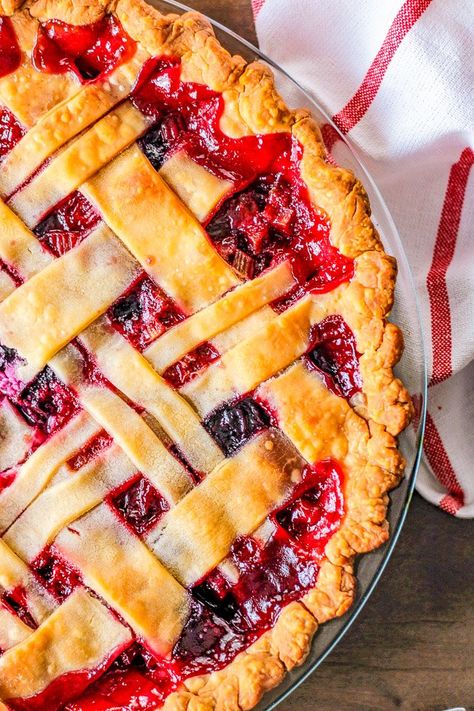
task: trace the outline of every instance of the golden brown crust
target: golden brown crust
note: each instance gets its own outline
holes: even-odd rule
[[[0,15],[11,16],[22,4],[22,0],[0,0]]]
[[[30,13],[42,23],[48,20],[55,19],[75,25],[89,24],[98,21],[105,13],[110,4],[110,0],[35,0],[30,7]]]
[[[403,472],[403,461],[394,438],[408,423],[412,414],[411,398],[392,370],[400,357],[403,346],[400,330],[386,321],[392,305],[397,265],[385,252],[370,217],[370,205],[364,188],[351,172],[328,163],[319,129],[307,111],[290,111],[276,91],[271,71],[257,62],[247,65],[241,57],[232,57],[218,42],[208,21],[197,13],[163,16],[143,0],[34,0],[29,7],[31,15],[41,21],[54,18],[74,24],[86,24],[100,19],[106,11],[114,11],[126,31],[150,54],[176,55],[182,59],[182,79],[204,83],[224,94],[225,108],[221,121],[221,129],[232,136],[290,130],[303,147],[301,172],[315,206],[326,213],[331,223],[331,242],[345,255],[355,259],[355,276],[345,290],[341,289],[341,308],[356,338],[363,384],[362,393],[352,404],[359,417],[352,410],[342,422],[342,430],[349,445],[350,464],[355,474],[349,480],[346,490],[347,513],[340,529],[328,542],[316,585],[301,601],[292,603],[283,610],[275,626],[221,671],[188,679],[180,689],[166,700],[164,707],[168,711],[241,711],[252,708],[266,691],[280,683],[286,671],[303,662],[309,652],[311,640],[319,624],[345,613],[353,601],[355,588],[353,565],[355,554],[369,551],[382,544],[389,536],[386,518],[387,492],[397,484]],[[11,15],[20,3],[13,0],[0,0],[0,11]]]

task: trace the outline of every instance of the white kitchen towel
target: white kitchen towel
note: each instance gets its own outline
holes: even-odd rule
[[[399,231],[413,271],[424,320],[428,351],[429,383],[428,414],[424,448],[424,458],[417,484],[420,494],[449,513],[463,517],[474,517],[474,212],[473,130],[474,108],[473,54],[474,0],[267,0],[252,0],[261,49],[284,68],[317,99],[355,145],[384,196]]]

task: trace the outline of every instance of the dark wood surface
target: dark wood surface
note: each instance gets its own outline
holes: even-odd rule
[[[392,558],[377,588],[347,635],[327,660],[280,708],[284,711],[438,711],[458,706],[474,711],[474,523],[452,518],[431,506],[415,495],[406,523]],[[188,0],[188,4],[214,18],[254,43],[256,38],[249,0]]]

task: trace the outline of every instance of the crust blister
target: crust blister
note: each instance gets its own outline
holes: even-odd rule
[[[85,24],[99,20],[106,11],[114,11],[127,33],[150,53],[181,56],[183,79],[204,83],[223,94],[226,105],[220,127],[231,136],[290,130],[303,147],[301,171],[314,204],[328,215],[331,225],[331,242],[345,255],[355,259],[355,276],[346,289],[341,289],[344,316],[355,333],[360,360],[364,394],[354,409],[367,420],[370,435],[365,443],[364,464],[358,470],[358,485],[348,492],[350,503],[343,525],[328,543],[315,588],[299,602],[292,603],[283,610],[275,626],[221,671],[188,679],[182,689],[167,698],[164,709],[177,711],[237,711],[253,708],[265,691],[280,683],[287,669],[303,662],[309,652],[311,639],[319,624],[345,613],[351,604],[355,594],[354,555],[372,550],[388,538],[386,516],[387,492],[397,484],[403,472],[403,463],[394,438],[409,422],[412,412],[410,397],[402,384],[393,374],[392,368],[399,360],[403,347],[400,330],[385,320],[391,310],[396,274],[396,262],[384,252],[378,235],[371,221],[368,197],[363,187],[350,171],[328,164],[319,128],[306,111],[290,111],[275,89],[273,77],[268,68],[258,62],[247,65],[241,57],[231,57],[214,36],[209,22],[197,13],[164,16],[142,0],[38,0],[27,4],[31,15],[41,21],[56,19],[73,24]],[[0,0],[0,11],[10,16],[21,3],[12,0]]]

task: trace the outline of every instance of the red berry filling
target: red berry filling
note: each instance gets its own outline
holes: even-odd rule
[[[268,268],[289,257],[300,286],[299,296],[304,291],[324,292],[351,278],[353,274],[353,261],[340,253],[331,244],[329,238],[330,226],[326,217],[313,207],[306,187],[300,175],[301,146],[287,133],[271,134],[231,139],[220,130],[219,123],[223,109],[222,97],[204,86],[181,82],[178,60],[160,58],[149,61],[143,70],[134,93],[133,102],[145,113],[153,117],[156,123],[140,141],[142,149],[157,170],[172,152],[182,148],[197,162],[220,177],[233,180],[237,194],[227,200],[207,226],[209,235],[222,255],[245,278],[252,278]]]
[[[6,107],[0,107],[0,160],[10,152],[23,136],[25,132],[25,130],[12,113]],[[0,49],[0,58],[1,56],[1,47]]]
[[[232,455],[253,436],[260,431],[269,427],[271,423],[271,418],[261,405],[251,398],[248,397],[232,405],[227,404],[217,409],[206,418],[204,425],[228,458]]]
[[[282,155],[288,156],[291,151],[291,138],[289,134],[280,133],[263,136],[249,136],[238,139],[230,138],[220,130],[219,123],[224,107],[223,96],[203,85],[180,81],[181,69],[179,59],[163,57],[151,59],[144,67],[134,91],[133,102],[144,113],[154,119],[156,124],[142,139],[140,145],[155,167],[159,169],[169,152],[182,148],[196,161],[213,173],[225,179],[233,179],[239,182],[252,180],[256,175],[269,172]]]
[[[56,711],[82,707],[70,706],[66,703],[71,699],[79,697],[97,678],[106,673],[116,657],[122,652],[123,647],[112,651],[108,658],[97,668],[89,669],[67,673],[57,678],[38,695],[24,699],[6,699],[7,706],[15,711]],[[118,707],[123,711],[135,711],[139,708],[144,708],[148,711],[153,711],[153,706],[142,707],[141,706]],[[83,707],[94,711],[101,708],[92,701],[92,705]],[[104,708],[111,711],[110,704]]]
[[[21,51],[17,40],[12,21],[7,16],[0,16],[0,77],[3,77],[15,71],[20,67],[22,56]]]
[[[322,376],[326,385],[331,391],[340,396],[349,399],[361,390],[362,384],[359,367],[359,353],[357,352],[354,334],[341,316],[335,315],[328,317],[312,328],[310,336],[311,345],[306,356],[306,361],[310,368],[316,369]]]
[[[121,64],[130,60],[135,52],[136,44],[125,32],[116,17],[108,15],[92,25],[73,26],[56,20],[51,20],[39,26],[32,58],[35,68],[39,71],[56,74],[72,71],[83,82],[95,80],[108,74]]]
[[[294,167],[288,164],[282,166],[282,172],[260,177],[246,189],[227,200],[208,225],[208,232],[222,256],[234,266],[244,277],[251,278],[260,274],[265,269],[287,259],[291,262],[294,274],[300,286],[299,296],[305,291],[320,292],[329,291],[339,284],[351,278],[353,274],[353,262],[338,252],[329,241],[330,227],[326,217],[314,209],[310,202],[307,190],[295,173]]]
[[[144,275],[131,287],[129,291],[114,303],[110,308],[107,314],[109,320],[116,330],[129,340],[135,348],[142,350],[152,341],[169,328],[185,318],[183,313],[170,297],[151,280],[148,276]]]
[[[14,402],[29,423],[37,427],[46,435],[52,434],[63,427],[79,410],[79,406],[71,390],[57,378],[51,369],[47,365],[27,387],[23,389]]]
[[[0,345],[0,393],[8,398],[15,403],[18,401],[21,392],[24,388],[24,383],[17,378],[17,367],[22,361],[15,350],[2,345]]]
[[[74,472],[87,464],[91,461],[100,453],[112,445],[113,439],[104,429],[88,442],[67,462],[68,465]]]
[[[334,532],[338,529],[344,509],[343,495],[341,487],[342,473],[331,459],[320,462],[313,467],[309,467],[302,483],[293,494],[292,501],[274,515],[276,521],[298,545],[308,551],[321,553],[325,545]]]
[[[169,509],[169,505],[166,500],[144,476],[140,475],[131,483],[127,481],[126,488],[118,493],[114,493],[110,498],[113,507],[120,512],[120,513],[135,532],[141,535],[158,522],[164,513]]]
[[[64,601],[78,586],[82,585],[82,579],[80,573],[61,557],[54,547],[50,546],[42,551],[32,563],[32,568],[48,591],[60,602]],[[73,525],[67,529],[74,532]]]
[[[173,387],[179,389],[198,375],[200,371],[204,369],[219,357],[218,351],[209,343],[203,343],[164,371],[163,376]]]
[[[83,240],[99,223],[101,219],[92,204],[77,190],[56,206],[37,226],[34,231],[39,240],[58,258],[74,247],[78,246]]]
[[[123,711],[137,711],[141,709],[145,711],[151,711],[163,702],[167,696],[177,688],[179,679],[171,663],[155,659],[144,647],[135,643],[121,654],[113,663],[105,674],[93,684],[90,688],[78,701],[69,703],[64,707],[64,711],[109,711],[114,708]]]
[[[27,598],[25,589],[21,586],[19,586],[8,593],[4,593],[1,597],[1,602],[6,605],[27,625],[32,628],[36,628],[36,624],[28,609]]]

